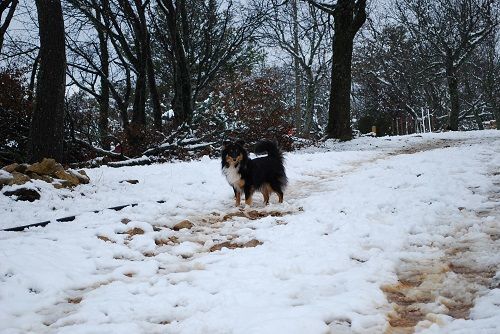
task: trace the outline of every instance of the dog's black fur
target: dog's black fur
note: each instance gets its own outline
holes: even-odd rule
[[[287,183],[287,179],[283,162],[283,156],[276,144],[270,141],[262,141],[256,144],[255,153],[260,154],[267,152],[267,156],[250,159],[242,141],[233,142],[229,141],[224,143],[222,154],[222,170],[228,182],[233,188],[236,200],[236,206],[240,206],[241,194],[244,193],[245,197],[245,203],[251,206],[253,193],[258,190],[263,194],[265,204],[268,205],[270,195],[274,192],[278,194],[279,202],[283,203],[283,192]]]

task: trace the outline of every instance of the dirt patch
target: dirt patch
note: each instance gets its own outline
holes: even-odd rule
[[[263,244],[261,241],[254,239],[251,240],[243,244],[237,243],[235,243],[228,241],[212,246],[209,251],[212,252],[218,251],[222,249],[223,248],[233,249],[240,248],[249,248],[258,246]]]
[[[106,236],[98,235],[97,238],[106,242],[109,242],[114,243],[114,241],[113,241],[107,237]]]
[[[170,238],[164,239],[158,238],[160,239],[155,239],[155,244],[158,246],[170,245],[174,245],[179,243],[179,239],[175,236],[171,236]]]
[[[136,235],[141,235],[145,233],[144,230],[143,230],[139,228],[136,227],[134,228],[127,231],[126,230],[126,234],[127,234],[132,237]]]
[[[76,297],[74,298],[68,298],[67,301],[68,303],[73,304],[79,304],[82,300],[84,298],[80,297]]]
[[[388,313],[387,318],[389,326],[385,333],[391,334],[406,333],[413,333],[415,325],[424,320],[435,322],[438,318],[433,314],[444,314],[457,319],[468,319],[470,310],[474,305],[474,301],[479,291],[483,291],[491,287],[491,283],[497,271],[491,266],[482,266],[476,260],[480,255],[478,249],[478,240],[473,240],[467,245],[462,245],[455,247],[451,247],[445,250],[445,256],[431,260],[423,261],[414,260],[405,264],[398,273],[398,283],[381,287],[392,306],[392,311]],[[488,239],[480,242],[488,243]],[[496,249],[493,244],[491,249]]]

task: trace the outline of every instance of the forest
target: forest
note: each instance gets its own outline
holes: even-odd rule
[[[491,128],[500,129],[500,39],[499,20],[500,0],[390,0],[381,2],[361,0],[65,0],[1,0],[0,5],[0,164],[38,161],[44,158],[53,158],[62,163],[89,166],[105,164],[141,164],[159,161],[187,160],[207,155],[216,157],[225,138],[240,138],[251,144],[263,138],[276,140],[285,151],[331,138],[345,141],[361,135],[395,135],[439,131],[458,131]]]

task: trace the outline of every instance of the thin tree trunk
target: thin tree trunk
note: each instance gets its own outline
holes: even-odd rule
[[[18,0],[13,0],[11,1],[10,2],[10,7],[5,18],[4,23],[0,25],[0,55],[2,49],[4,40],[4,36],[10,24],[15,12],[16,8],[18,4]],[[2,4],[0,14],[0,18],[2,17],[3,11],[7,9],[9,2],[4,2],[6,3]],[[7,0],[2,0],[5,1]]]
[[[308,137],[309,136],[312,128],[314,114],[315,92],[315,86],[313,74],[311,68],[309,68],[306,74],[307,78],[306,102],[304,134]]]
[[[63,162],[64,97],[65,93],[66,63],[64,22],[60,0],[36,0],[40,39],[40,66],[38,76],[35,101],[35,107],[31,126],[29,152],[29,160],[33,162],[46,157],[55,159]]]
[[[451,57],[452,56],[448,56],[446,67],[446,77],[448,86],[448,90],[450,98],[450,108],[448,124],[448,129],[454,131],[458,131],[459,119],[460,106],[459,105],[459,95],[458,88],[457,69],[453,65],[453,61]]]
[[[189,66],[178,25],[177,18],[177,9],[171,0],[164,0],[162,1],[166,19],[170,37],[172,51],[173,55],[172,60],[174,72],[174,97],[172,103],[172,108],[174,111],[174,119],[176,124],[188,123],[191,121],[193,113],[192,98],[192,93],[191,78]]]
[[[162,131],[162,116],[160,98],[156,84],[154,66],[152,58],[150,42],[150,37],[148,33],[147,40],[147,68],[148,84],[153,110],[153,118],[154,126],[157,131]]]
[[[100,78],[99,114],[98,127],[101,145],[106,150],[110,150],[109,131],[109,106],[110,92],[108,78],[109,80],[109,64],[110,64],[108,47],[107,42],[107,33],[102,29],[97,28],[101,58],[101,68],[102,74]],[[97,20],[101,21],[101,16],[99,11],[96,11]]]
[[[302,132],[302,84],[301,79],[300,66],[298,56],[299,47],[298,32],[298,19],[297,0],[292,0],[291,4],[292,6],[293,33],[293,50],[295,54],[293,58],[294,60],[294,67],[295,89],[295,108],[294,123],[296,128],[298,132]]]

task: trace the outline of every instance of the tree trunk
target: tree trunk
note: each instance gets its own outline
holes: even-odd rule
[[[145,59],[139,59],[140,64],[138,70],[134,95],[134,99],[132,115],[132,122],[135,125],[146,126],[146,114],[145,110],[146,96],[146,66]]]
[[[312,127],[314,114],[315,92],[315,86],[313,74],[311,68],[309,68],[306,73],[307,79],[306,102],[305,120],[304,131],[302,132],[309,138]]]
[[[150,46],[149,35],[148,36],[148,42],[147,49],[148,47],[147,64],[147,71],[149,91],[151,96],[151,100],[153,109],[153,118],[154,126],[157,131],[162,131],[162,115],[160,99],[160,95],[159,95],[156,83],[155,75]]]
[[[460,106],[459,105],[459,95],[458,88],[457,69],[453,65],[453,61],[451,57],[452,56],[448,56],[446,67],[446,77],[448,86],[448,90],[450,98],[450,108],[448,124],[448,129],[454,131],[458,131],[459,119]]]
[[[294,122],[297,132],[302,132],[302,86],[300,68],[299,59],[297,58],[299,50],[298,29],[298,17],[297,0],[292,0],[291,4],[292,8],[293,32],[293,48],[295,55],[293,58],[294,60],[294,67],[295,89],[295,109]]]
[[[110,150],[109,131],[109,106],[110,92],[108,79],[109,77],[109,64],[110,64],[108,47],[107,42],[107,33],[102,29],[97,29],[101,59],[101,68],[102,74],[100,77],[100,94],[98,104],[99,102],[99,115],[98,128],[101,145],[106,150]],[[96,16],[99,21],[101,21],[100,12],[96,10]]]
[[[352,63],[353,43],[354,37],[366,20],[366,0],[338,0],[333,12],[334,20],[334,31],[332,65],[332,75],[330,96],[329,103],[329,117],[327,127],[327,137],[343,140],[352,140],[351,117],[350,102],[352,75],[351,69]]]
[[[172,63],[174,71],[174,97],[172,103],[172,108],[174,111],[174,119],[176,124],[188,123],[191,121],[193,113],[192,98],[192,91],[190,70],[177,20],[177,9],[171,0],[163,0],[163,6],[168,27],[173,57],[172,58]]]
[[[31,126],[29,152],[29,160],[33,162],[38,161],[45,157],[63,161],[64,98],[65,94],[66,59],[64,22],[60,0],[36,0],[39,27],[40,43],[40,65],[36,89],[35,106]]]
[[[352,139],[352,134],[350,112],[351,79],[352,81],[351,71],[353,44],[353,37],[340,21],[344,21],[344,19],[335,17],[335,36],[333,44],[333,54],[332,75],[330,96],[329,103],[329,117],[327,127],[327,137],[343,140],[348,140]]]

